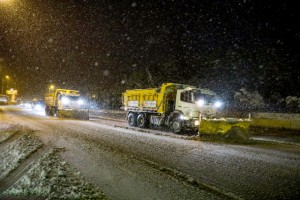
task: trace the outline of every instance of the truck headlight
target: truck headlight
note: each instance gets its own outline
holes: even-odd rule
[[[43,110],[43,109],[42,105],[38,104],[36,105],[35,105],[34,109],[39,110]]]
[[[199,99],[196,103],[197,105],[201,107],[202,106],[206,104],[204,103],[206,103],[204,99]]]
[[[181,120],[189,120],[190,118],[189,117],[184,115],[180,115],[179,118]]]
[[[78,104],[81,105],[83,105],[85,103],[84,100],[80,99],[79,101],[78,99]]]
[[[31,106],[31,104],[29,103],[25,103],[25,107],[28,108],[32,107]]]
[[[65,104],[69,104],[70,100],[66,97],[62,97],[61,102],[63,103],[61,104],[67,105]]]
[[[218,108],[222,107],[223,104],[221,103],[223,102],[217,101],[214,103],[214,107]]]

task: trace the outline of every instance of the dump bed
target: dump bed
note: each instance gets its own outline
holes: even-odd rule
[[[157,110],[162,99],[160,97],[160,90],[156,88],[151,88],[149,89],[144,89],[128,90],[127,89],[125,93],[123,93],[123,101],[125,109],[130,110],[153,111],[157,111]]]
[[[123,101],[124,109],[128,111],[154,112],[163,113],[167,111],[167,101],[171,99],[175,101],[176,91],[176,84],[171,83],[167,83],[162,85],[163,86],[159,88],[137,89],[131,90],[127,90],[123,94]]]

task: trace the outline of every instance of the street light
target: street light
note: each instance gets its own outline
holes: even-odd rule
[[[53,91],[55,87],[54,85],[50,85],[49,88],[49,93],[50,95],[52,89]]]
[[[1,94],[5,94],[3,93],[4,91],[4,83],[6,79],[7,81],[10,80],[10,76],[6,75],[2,77],[2,90]]]
[[[8,5],[12,5],[10,4],[14,3],[14,0],[0,0],[0,4]]]

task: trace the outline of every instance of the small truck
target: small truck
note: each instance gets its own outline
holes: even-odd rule
[[[56,89],[54,93],[50,93],[45,95],[45,114],[48,116],[59,116],[64,117],[77,118],[85,120],[89,120],[89,113],[86,105],[86,102],[82,99],[78,90],[60,89]]]
[[[136,126],[142,128],[146,128],[150,126],[156,127],[160,127],[162,126],[170,128],[175,133],[180,133],[186,130],[190,130],[194,132],[198,132],[200,122],[202,118],[212,118],[216,116],[217,108],[221,106],[222,104],[215,93],[206,89],[196,88],[195,86],[173,83],[164,83],[161,87],[157,88],[127,90],[122,94],[123,108],[127,113],[127,118],[129,126]]]

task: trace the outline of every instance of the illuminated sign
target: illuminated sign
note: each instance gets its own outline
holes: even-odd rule
[[[10,90],[6,90],[6,94],[11,95],[17,95],[17,90],[11,89]]]

